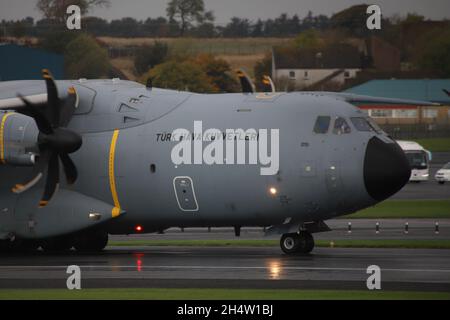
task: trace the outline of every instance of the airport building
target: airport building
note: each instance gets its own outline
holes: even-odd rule
[[[288,85],[297,89],[307,90],[309,89],[319,87],[323,84],[332,82],[342,86],[348,79],[355,78],[358,72],[362,70],[362,57],[357,47],[347,44],[337,44],[321,49],[294,49],[287,47],[274,47],[272,53],[272,75],[274,79],[278,81],[286,79]],[[288,88],[279,88],[283,90]]]
[[[440,106],[385,105],[376,104],[359,106],[380,124],[435,124],[450,125],[450,79],[425,79],[423,80],[373,80],[347,90],[347,93],[402,99],[406,99],[435,102],[440,104]]]
[[[64,57],[61,55],[34,48],[13,44],[0,44],[0,81],[25,80],[41,80],[42,78],[41,69],[50,69],[55,79],[64,79]]]
[[[397,139],[428,138],[441,138],[450,136],[450,96],[446,93],[450,91],[450,79],[426,79],[416,80],[413,79],[409,80],[372,80],[345,91],[348,93],[400,99],[427,101],[438,103],[440,105],[434,106],[398,105],[380,104],[369,104],[358,106],[362,109],[370,116],[389,134]]]

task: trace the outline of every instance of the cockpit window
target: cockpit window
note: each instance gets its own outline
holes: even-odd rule
[[[351,120],[353,124],[358,131],[368,132],[373,131],[379,134],[383,133],[383,131],[379,126],[372,118],[368,117],[352,117]]]
[[[367,122],[366,118],[360,117],[352,117],[351,120],[353,124],[358,131],[367,132],[373,131],[372,127],[370,126],[368,120]]]
[[[351,133],[351,129],[347,122],[344,118],[339,117],[337,118],[336,119],[334,125],[333,133],[339,135]]]
[[[367,117],[367,122],[368,120],[369,124],[375,132],[379,134],[383,132],[383,131],[379,126],[373,119],[369,117],[368,119]]]
[[[316,121],[314,128],[314,132],[318,134],[325,134],[328,132],[331,120],[331,117],[329,116],[319,116]]]

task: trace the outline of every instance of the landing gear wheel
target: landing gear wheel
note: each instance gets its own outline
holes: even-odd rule
[[[281,238],[280,242],[280,246],[283,252],[289,255],[296,254],[308,254],[313,250],[314,246],[314,240],[312,236],[309,232],[303,232],[298,233],[294,233],[284,234]]]
[[[22,253],[29,253],[36,252],[40,245],[38,241],[34,240],[15,240],[12,244],[12,251]]]
[[[280,246],[283,252],[287,254],[295,254],[297,251],[299,244],[299,238],[297,233],[291,233],[289,234],[283,234],[280,241]]]
[[[11,242],[12,241],[6,240],[0,240],[0,253],[6,253],[10,252],[12,247]]]
[[[64,252],[68,252],[73,246],[73,238],[71,237],[66,236],[62,237],[58,237],[47,239],[43,241],[42,242],[41,246],[45,253],[46,252],[57,253]]]
[[[1,240],[0,243],[0,253],[31,253],[36,252],[39,247],[39,242],[35,240],[34,240],[15,239],[14,241],[6,240]]]
[[[83,233],[78,236],[75,242],[75,249],[80,252],[99,252],[103,250],[106,246],[108,242],[108,233],[101,231],[95,230],[97,231],[92,231]]]
[[[445,181],[439,181],[439,184],[444,185],[445,183]]]

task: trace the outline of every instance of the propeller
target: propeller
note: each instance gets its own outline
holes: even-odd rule
[[[68,96],[63,101],[59,99],[56,85],[53,78],[48,70],[45,69],[41,72],[46,83],[47,93],[47,103],[42,106],[35,105],[19,94],[18,97],[22,100],[25,105],[25,113],[34,119],[39,130],[38,139],[38,143],[40,154],[37,160],[33,173],[33,178],[24,184],[17,184],[11,189],[15,193],[20,194],[31,188],[47,173],[44,192],[39,203],[39,207],[45,207],[49,202],[56,192],[59,186],[60,179],[59,174],[61,161],[68,185],[75,184],[78,175],[76,166],[69,155],[79,149],[82,144],[82,139],[79,134],[66,128],[71,119],[76,107],[77,101],[77,95],[75,90],[72,86],[68,90]]]
[[[249,93],[251,94],[255,92],[255,87],[252,81],[245,71],[241,70],[243,69],[239,69],[235,71],[240,81],[241,86],[243,94],[244,93]]]

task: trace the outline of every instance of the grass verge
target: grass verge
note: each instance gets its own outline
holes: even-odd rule
[[[450,138],[432,138],[428,139],[416,139],[415,141],[421,145],[426,149],[432,152],[450,152]]]
[[[402,218],[446,219],[450,218],[450,199],[448,200],[389,200],[381,203],[373,207],[365,209],[354,214],[343,217],[345,219],[367,219]]]
[[[273,247],[279,245],[279,240],[130,240],[128,241],[110,241],[108,245],[117,247],[140,246],[146,246],[150,247],[157,246],[169,246],[192,247]],[[402,240],[335,240],[331,241],[327,240],[316,240],[316,247],[354,248],[403,248],[420,249],[450,249],[450,240]]]
[[[247,289],[168,289],[164,288],[146,289],[86,289],[70,291],[63,289],[49,289],[39,290],[35,289],[27,290],[24,289],[0,290],[0,299],[19,300],[38,300],[55,299],[59,300],[74,299],[120,299],[143,300],[312,300],[316,299],[325,300],[420,300],[424,299],[435,300],[450,300],[450,293],[420,292],[380,291],[376,291],[319,290],[295,290],[279,289],[275,290],[257,289],[253,290]]]

